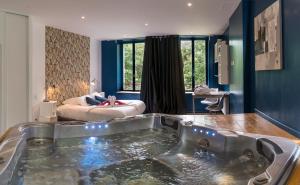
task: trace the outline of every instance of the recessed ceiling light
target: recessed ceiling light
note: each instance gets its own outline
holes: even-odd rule
[[[81,16],[81,19],[84,20],[85,18],[85,16]]]
[[[150,24],[146,23],[143,25],[147,26]]]
[[[192,7],[192,3],[190,2],[188,2],[187,5],[188,7]]]

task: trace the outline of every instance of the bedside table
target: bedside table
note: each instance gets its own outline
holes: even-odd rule
[[[50,101],[48,102],[42,102],[40,105],[40,113],[38,121],[41,122],[57,122],[57,117],[56,112],[57,102],[55,101]]]

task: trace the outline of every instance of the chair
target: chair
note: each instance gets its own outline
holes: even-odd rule
[[[214,105],[218,103],[218,98],[207,98],[203,100],[202,99],[201,103],[206,105],[210,105],[208,106],[213,105]]]
[[[207,110],[211,113],[215,113],[222,112],[224,98],[225,96],[223,95],[220,99],[218,103],[213,105],[208,105],[210,106],[206,107],[206,111]]]

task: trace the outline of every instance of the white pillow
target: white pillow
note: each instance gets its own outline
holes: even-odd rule
[[[71,105],[78,105],[85,106],[89,106],[86,101],[86,97],[88,97],[93,98],[89,95],[83,95],[85,96],[76,97],[68,99],[63,102],[64,105],[68,104]]]
[[[75,98],[71,98],[66,100],[62,102],[65,106],[67,104],[74,105],[81,105],[81,97],[73,97]]]
[[[95,92],[90,95],[94,98],[96,97],[94,96],[105,97],[105,93],[103,92],[98,93],[100,92]]]
[[[88,105],[86,101],[86,97],[88,97],[93,98],[89,95],[85,95],[78,98],[80,98],[80,105],[83,106],[89,106],[89,103]]]

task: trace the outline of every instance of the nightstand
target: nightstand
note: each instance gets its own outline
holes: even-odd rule
[[[42,102],[40,105],[40,109],[39,122],[57,122],[57,117],[56,112],[57,102],[55,101],[51,101],[47,102]]]

